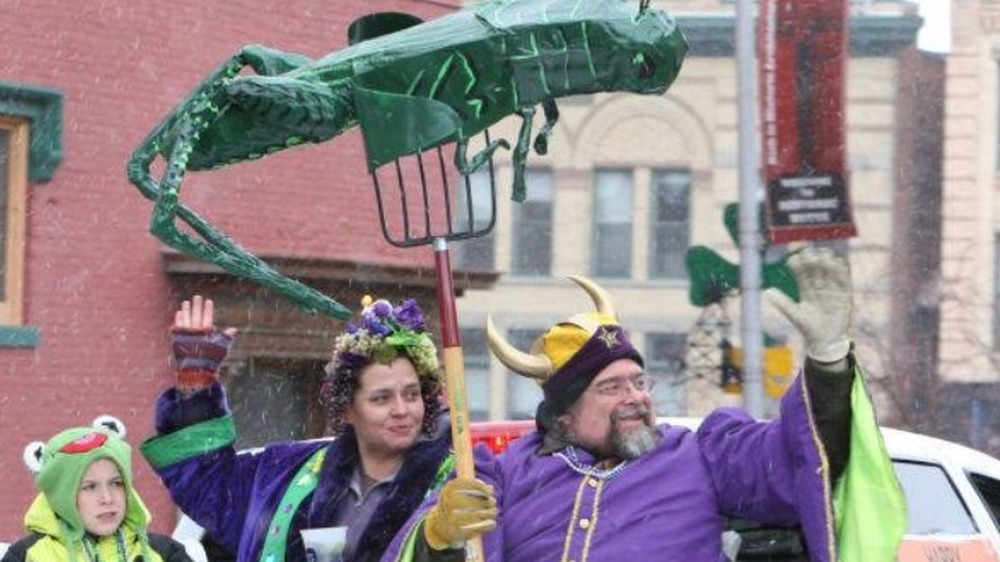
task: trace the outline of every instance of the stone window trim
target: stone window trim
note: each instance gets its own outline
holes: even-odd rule
[[[0,81],[0,127],[11,132],[11,154],[19,150],[27,154],[4,159],[11,164],[3,168],[9,174],[4,188],[8,189],[5,215],[0,226],[5,229],[4,237],[8,242],[0,250],[5,252],[6,273],[0,282],[4,283],[3,297],[0,297],[0,348],[35,348],[39,344],[40,332],[37,327],[23,325],[23,281],[25,277],[24,248],[26,241],[27,194],[28,184],[50,182],[62,160],[63,93],[56,89],[8,81]]]
[[[45,183],[51,181],[57,168],[61,163],[63,154],[62,135],[63,109],[63,93],[55,89],[7,81],[0,81],[0,116],[26,119],[30,125],[30,133],[28,163],[28,181],[32,183]]]

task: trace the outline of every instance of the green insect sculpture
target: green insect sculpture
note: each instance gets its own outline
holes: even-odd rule
[[[259,46],[247,46],[219,67],[158,125],[134,152],[126,168],[130,180],[154,205],[151,232],[172,247],[277,290],[308,310],[346,319],[351,311],[323,294],[283,276],[224,235],[178,201],[181,183],[186,170],[207,170],[249,160],[301,144],[323,142],[357,126],[363,136],[369,172],[374,173],[382,165],[447,144],[455,144],[455,168],[465,176],[487,163],[499,148],[510,149],[509,141],[496,139],[475,154],[468,154],[468,141],[502,119],[516,113],[523,121],[512,151],[513,200],[525,199],[524,170],[530,147],[544,155],[548,136],[558,120],[556,100],[565,96],[617,91],[661,95],[676,78],[687,50],[686,40],[669,15],[650,7],[647,0],[494,0],[427,22],[406,14],[382,13],[363,17],[349,27],[350,46],[316,60]],[[542,109],[546,121],[532,141],[532,120],[537,107]],[[149,169],[158,156],[166,160],[161,178],[154,178]],[[177,218],[190,226],[200,239],[177,229]],[[256,74],[240,74],[247,66]]]

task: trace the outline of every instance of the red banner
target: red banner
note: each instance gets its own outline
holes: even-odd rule
[[[801,240],[846,238],[857,234],[852,216],[846,171],[846,141],[844,119],[845,71],[848,54],[848,0],[760,0],[761,14],[758,32],[763,169],[767,198],[765,209],[768,239],[775,244]]]

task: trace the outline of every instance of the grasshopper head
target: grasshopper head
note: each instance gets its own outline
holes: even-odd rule
[[[634,92],[642,94],[663,94],[672,83],[679,72],[688,47],[686,40],[672,18],[660,10],[646,9],[628,18],[617,18],[606,26],[606,34],[603,39],[609,43],[602,50],[604,61],[597,60],[593,61],[604,69],[607,90]]]

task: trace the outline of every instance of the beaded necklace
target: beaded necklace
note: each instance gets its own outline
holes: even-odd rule
[[[119,562],[128,562],[124,533],[120,528],[116,533],[116,543],[118,558]],[[90,538],[85,536],[83,542],[85,553],[89,562],[100,562],[100,557],[98,552],[95,548],[94,543]]]
[[[621,474],[627,466],[629,461],[624,460],[609,469],[600,468],[602,462],[594,466],[587,465],[580,459],[577,450],[574,446],[570,445],[564,449],[553,454],[561,459],[574,471],[582,475],[596,478],[605,481],[609,481],[615,478]]]

